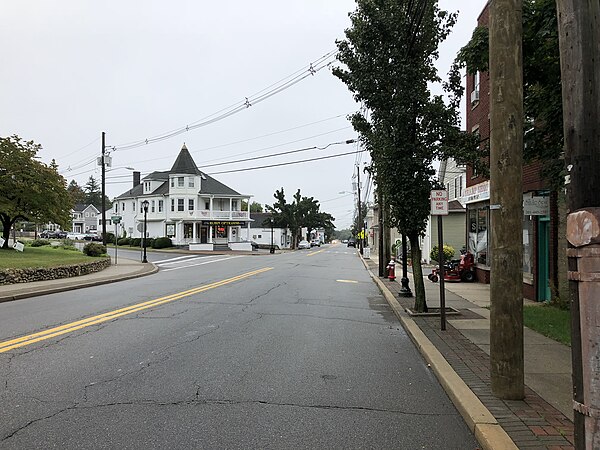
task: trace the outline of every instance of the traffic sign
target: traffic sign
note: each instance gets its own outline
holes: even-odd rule
[[[118,215],[114,215],[110,217],[113,224],[117,224],[121,222],[122,218],[123,217]]]
[[[432,190],[430,198],[431,204],[431,215],[448,215],[448,191],[444,189],[442,190]]]

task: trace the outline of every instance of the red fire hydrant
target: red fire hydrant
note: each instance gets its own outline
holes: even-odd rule
[[[395,262],[394,258],[392,258],[386,267],[388,272],[387,278],[391,281],[395,281],[396,276],[395,275]]]

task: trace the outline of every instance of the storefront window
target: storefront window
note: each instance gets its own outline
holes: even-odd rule
[[[215,237],[218,238],[227,238],[227,231],[226,227],[216,226],[215,229]]]
[[[184,227],[183,231],[184,235],[184,238],[189,239],[191,239],[193,236],[193,224],[191,223],[184,223]]]
[[[488,249],[489,210],[487,205],[478,207],[470,208],[468,217],[469,231],[468,248],[469,252],[473,254],[477,263],[482,265],[489,266]]]

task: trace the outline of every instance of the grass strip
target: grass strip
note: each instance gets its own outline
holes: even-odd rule
[[[88,262],[99,259],[100,258],[90,257],[85,255],[79,251],[68,250],[58,247],[42,246],[44,247],[25,247],[24,252],[18,252],[13,249],[0,249],[0,269],[15,268],[23,269],[28,268],[50,267]]]
[[[524,318],[524,325],[529,328],[552,339],[567,345],[571,346],[571,316],[570,311],[560,309],[546,305],[526,305],[523,310]]]

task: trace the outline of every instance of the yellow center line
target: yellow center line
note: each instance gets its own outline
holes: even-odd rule
[[[323,249],[307,254],[307,257],[315,255],[322,252],[326,250],[327,249]]]
[[[262,273],[274,269],[271,267],[267,267],[230,278],[177,293],[129,306],[56,327],[39,332],[2,342],[0,342],[0,354],[10,350],[72,332],[93,325],[112,320],[119,317],[144,310],[212,289]]]

